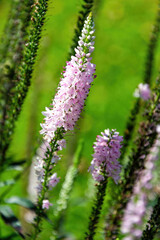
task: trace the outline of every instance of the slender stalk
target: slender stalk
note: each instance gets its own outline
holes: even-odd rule
[[[160,198],[159,196],[157,203],[154,208],[153,211],[153,212],[148,222],[147,223],[145,230],[143,232],[143,236],[142,234],[141,240],[145,240],[147,239],[151,240],[154,239],[155,234],[158,233],[158,232],[160,228]]]
[[[32,21],[32,26],[29,33],[29,38],[28,42],[25,47],[22,66],[21,64],[20,66],[17,75],[19,81],[14,90],[15,94],[12,98],[11,104],[6,114],[6,119],[1,130],[2,141],[1,142],[0,147],[1,151],[0,160],[0,166],[1,166],[5,163],[6,153],[10,144],[14,130],[15,122],[17,119],[21,110],[22,105],[27,94],[31,79],[33,71],[34,64],[36,59],[38,47],[39,47],[39,43],[41,38],[42,29],[45,19],[46,13],[48,6],[48,0],[39,0],[35,5],[35,10],[31,19]]]
[[[51,149],[47,148],[45,155],[46,158],[43,160],[46,162],[46,166],[44,167],[45,171],[43,184],[42,185],[42,189],[39,195],[38,200],[36,213],[35,224],[34,222],[35,231],[32,239],[37,239],[38,236],[41,231],[41,223],[43,215],[43,207],[42,209],[43,202],[44,198],[45,200],[45,195],[48,189],[47,182],[48,184],[48,178],[50,174],[50,170],[51,162],[54,152],[58,149],[57,148],[56,144],[59,138],[59,136],[57,135],[50,144]]]
[[[95,234],[95,233],[100,216],[100,215],[102,208],[105,196],[106,189],[107,183],[107,177],[105,177],[105,179],[96,186],[97,188],[96,198],[94,202],[94,204],[92,208],[91,214],[89,219],[90,219],[88,228],[88,232],[86,234],[85,239],[88,240],[92,240]]]

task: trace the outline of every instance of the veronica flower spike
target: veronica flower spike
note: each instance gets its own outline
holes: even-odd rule
[[[115,183],[117,183],[120,177],[121,167],[120,163],[116,160],[120,157],[121,152],[120,154],[121,142],[123,141],[123,137],[118,135],[120,134],[113,129],[111,131],[108,129],[103,132],[102,131],[102,136],[98,135],[93,147],[94,149],[93,159],[91,163],[90,170],[92,174],[92,176],[96,181],[100,182],[106,178],[104,177],[111,177],[114,179]]]
[[[93,80],[96,76],[94,75],[95,71],[95,65],[91,61],[91,54],[94,49],[94,38],[95,40],[94,31],[94,24],[92,18],[92,14],[89,15],[84,25],[81,36],[79,39],[77,48],[75,50],[75,56],[72,56],[70,61],[68,62],[64,72],[63,72],[61,80],[59,85],[58,90],[52,103],[53,108],[46,108],[46,111],[43,112],[44,117],[44,123],[41,124],[42,129],[40,133],[44,135],[44,139],[45,139],[49,142],[54,138],[56,130],[59,128],[64,130],[65,132],[69,130],[73,130],[76,123],[80,116],[82,110],[84,106],[85,100],[87,97]]]
[[[103,203],[104,200],[108,177],[112,177],[116,184],[117,184],[120,177],[121,167],[117,159],[119,158],[121,153],[120,154],[121,142],[123,141],[123,137],[118,135],[120,134],[114,129],[110,130],[108,129],[101,133],[102,135],[98,135],[95,142],[93,147],[94,149],[93,159],[90,166],[89,170],[91,173],[94,180],[98,182],[96,185],[97,189],[96,198],[94,202],[94,206],[93,206],[90,218],[88,229],[88,231],[85,238],[86,240],[93,239],[99,218],[100,213]]]
[[[45,115],[44,121],[41,125],[42,129],[40,132],[44,137],[46,149],[44,154],[44,158],[38,158],[38,162],[36,165],[36,170],[38,177],[39,181],[38,190],[38,199],[36,216],[35,221],[35,232],[34,239],[36,239],[39,234],[42,228],[40,227],[44,209],[48,209],[51,204],[46,197],[46,192],[53,188],[59,181],[57,174],[53,172],[53,168],[56,164],[59,158],[56,152],[62,150],[65,146],[65,140],[63,139],[66,132],[74,129],[75,124],[80,117],[81,112],[84,106],[85,100],[88,96],[92,81],[95,77],[95,65],[91,61],[91,55],[94,49],[94,23],[92,18],[92,14],[90,13],[85,22],[82,31],[81,35],[79,38],[78,45],[75,51],[75,56],[72,56],[71,59],[67,64],[64,71],[56,94],[52,102],[52,107],[47,109],[43,113],[44,117]]]

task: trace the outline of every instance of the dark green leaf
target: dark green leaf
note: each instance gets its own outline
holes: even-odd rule
[[[20,236],[24,238],[24,235],[22,233],[22,229],[21,224],[14,214],[12,210],[9,206],[4,205],[0,205],[0,214],[2,218],[5,223],[11,226],[18,232]]]
[[[12,162],[7,168],[7,170],[13,170],[22,171],[23,169],[22,165],[27,161],[24,159],[21,160],[16,162]]]
[[[17,236],[19,236],[15,233],[9,235],[8,236],[2,237],[1,236],[1,240],[12,240],[17,239]],[[16,237],[16,238],[15,239],[15,237]]]
[[[5,199],[5,202],[11,204],[16,204],[22,206],[31,210],[35,210],[36,208],[36,207],[29,199],[17,197],[18,196],[14,196],[8,199]]]
[[[9,180],[8,180],[0,182],[0,187],[2,187],[15,184],[15,180],[11,179]]]

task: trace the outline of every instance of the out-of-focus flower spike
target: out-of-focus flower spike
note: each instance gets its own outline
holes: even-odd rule
[[[158,124],[157,129],[158,136],[153,146],[150,151],[150,153],[147,157],[144,170],[141,172],[139,180],[136,184],[134,188],[133,194],[130,201],[128,202],[123,219],[122,223],[121,228],[122,233],[125,234],[123,240],[127,240],[128,237],[132,240],[136,240],[141,239],[143,228],[142,228],[145,217],[146,219],[147,213],[146,215],[147,209],[147,205],[149,201],[149,198],[154,196],[154,187],[153,183],[155,163],[159,158],[160,144],[160,127]]]

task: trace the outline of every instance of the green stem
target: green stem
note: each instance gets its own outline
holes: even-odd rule
[[[94,204],[92,208],[92,212],[91,212],[89,224],[88,229],[88,233],[87,231],[85,239],[88,240],[92,240],[95,234],[95,233],[100,216],[101,211],[103,204],[106,190],[107,182],[107,177],[105,177],[105,180],[101,182],[97,185],[97,189],[96,198],[94,202]]]
[[[44,214],[42,206],[43,204],[43,200],[45,199],[45,195],[48,189],[48,177],[50,176],[51,172],[51,171],[55,165],[55,163],[53,164],[52,162],[52,168],[50,168],[51,166],[51,161],[55,151],[58,151],[58,148],[57,141],[63,139],[64,130],[63,128],[59,128],[55,133],[55,136],[50,143],[50,148],[47,148],[46,152],[45,153],[45,158],[43,159],[46,164],[43,168],[44,168],[44,180],[42,184],[42,189],[39,195],[38,200],[36,212],[35,223],[34,222],[35,231],[32,237],[32,239],[36,240],[38,236],[41,231],[41,226],[42,218]]]
[[[55,138],[52,144],[51,145],[51,150],[47,149],[46,155],[46,159],[44,159],[46,163],[45,170],[44,180],[42,186],[42,190],[39,196],[38,201],[36,215],[34,227],[35,227],[35,232],[33,238],[33,239],[37,239],[38,235],[41,231],[40,225],[42,220],[43,214],[43,207],[42,209],[43,202],[44,198],[45,200],[45,195],[48,189],[47,182],[48,184],[48,178],[50,173],[49,169],[50,171],[51,162],[54,152],[57,150],[56,145],[58,138]]]

